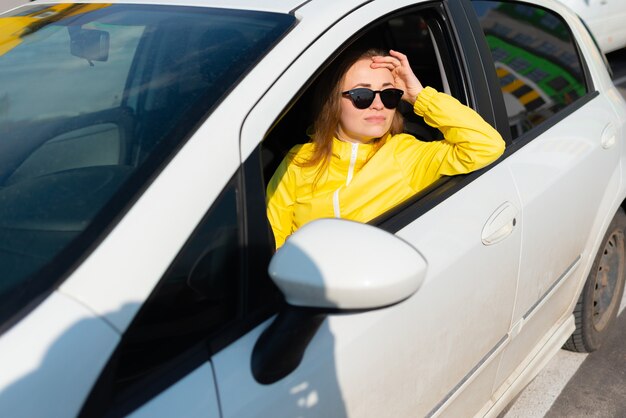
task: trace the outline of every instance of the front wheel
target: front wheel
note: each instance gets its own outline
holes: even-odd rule
[[[626,231],[626,215],[620,207],[613,219],[602,242],[574,311],[576,325],[576,329],[564,346],[565,349],[578,352],[592,352],[599,348],[617,314],[624,290],[626,267],[625,237]]]

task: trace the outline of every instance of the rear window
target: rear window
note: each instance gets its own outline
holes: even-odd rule
[[[477,13],[494,61],[508,115],[513,140],[549,119],[587,93],[583,63],[572,35],[567,25],[560,16],[549,10],[531,4],[483,0],[471,1]]]
[[[111,224],[145,186],[148,180],[173,154],[236,83],[293,24],[293,16],[280,14],[220,9],[141,5],[81,4],[27,6],[0,16],[0,324],[26,304],[58,283],[95,244]]]

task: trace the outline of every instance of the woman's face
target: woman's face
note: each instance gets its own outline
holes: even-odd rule
[[[388,109],[384,107],[379,94],[376,94],[373,103],[366,109],[359,109],[354,106],[348,95],[343,95],[340,100],[341,106],[340,120],[337,132],[339,139],[350,142],[363,143],[368,143],[377,138],[381,137],[389,131],[396,109]],[[358,60],[347,72],[344,78],[341,91],[346,91],[360,86],[374,90],[381,90],[394,87],[392,74],[387,68],[374,69],[370,68],[371,58]]]

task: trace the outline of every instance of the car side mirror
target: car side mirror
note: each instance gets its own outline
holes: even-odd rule
[[[286,376],[298,366],[309,343],[328,314],[360,312],[388,307],[407,299],[417,291],[423,282],[427,269],[427,262],[418,251],[406,242],[392,234],[370,225],[338,219],[320,219],[307,224],[291,236],[272,258],[268,273],[284,295],[287,305],[260,337],[255,346],[252,358],[252,370],[257,382],[264,384],[270,384]]]
[[[269,275],[282,292],[290,305],[311,308],[338,310],[366,310],[379,308],[395,304],[411,296],[421,286],[426,270],[426,263],[420,253],[407,243],[394,235],[373,226],[356,222],[337,219],[323,219],[309,223],[292,235],[274,256],[269,266]]]

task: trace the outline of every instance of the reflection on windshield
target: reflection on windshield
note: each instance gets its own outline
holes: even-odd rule
[[[110,4],[60,4],[48,6],[40,6],[28,8],[23,11],[16,11],[0,18],[0,57],[21,43],[25,37],[50,24],[74,16],[110,6]]]
[[[149,178],[238,80],[292,24],[293,17],[279,14],[186,7],[96,4],[88,5],[64,4],[52,6],[25,7],[0,20],[0,323],[34,297],[54,285],[94,242]]]

